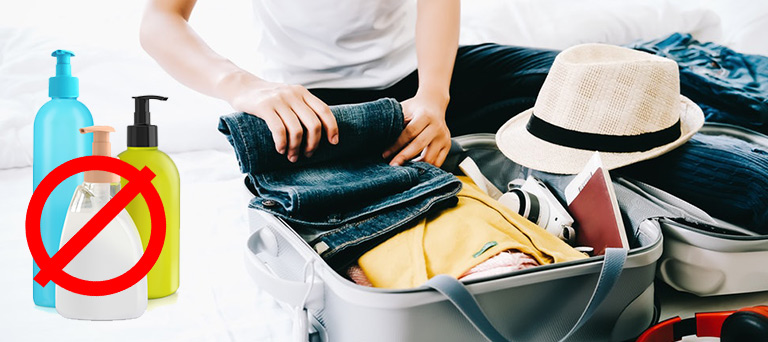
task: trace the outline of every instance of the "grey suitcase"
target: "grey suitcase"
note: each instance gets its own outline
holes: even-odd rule
[[[405,290],[388,290],[359,286],[340,275],[325,263],[313,249],[282,220],[260,211],[249,209],[250,236],[245,254],[247,268],[257,285],[294,313],[294,340],[299,341],[454,341],[458,342],[492,340],[531,341],[559,341],[573,330],[567,341],[625,341],[636,337],[658,319],[654,301],[654,280],[657,262],[662,254],[662,238],[658,221],[645,221],[640,228],[640,247],[629,251],[612,291],[595,290],[604,264],[602,256],[577,261],[541,266],[496,277],[467,282],[461,287],[480,308],[472,315],[473,302],[463,306],[461,313],[446,296],[427,286]],[[475,134],[455,139],[492,182],[503,189],[522,169],[504,157],[498,150],[492,134]],[[502,336],[493,337],[494,326]],[[592,300],[595,294],[605,300]],[[486,328],[482,335],[478,329]],[[473,319],[472,323],[462,313]]]

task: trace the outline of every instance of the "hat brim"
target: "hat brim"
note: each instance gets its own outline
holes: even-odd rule
[[[533,111],[532,108],[517,115],[505,123],[496,133],[496,144],[506,157],[518,164],[533,169],[556,174],[575,174],[581,172],[595,151],[577,149],[550,143],[534,136],[526,130],[526,126]],[[681,125],[681,136],[673,142],[646,151],[625,153],[605,152],[600,152],[602,162],[607,169],[614,169],[659,156],[678,147],[687,141],[703,126],[704,116],[700,107],[687,98],[681,95],[681,111],[680,115]]]

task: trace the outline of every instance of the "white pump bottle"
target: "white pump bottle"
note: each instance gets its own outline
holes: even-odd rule
[[[114,278],[126,272],[138,262],[144,252],[138,231],[129,214],[123,209],[98,235],[64,267],[64,271],[75,277],[91,281],[100,281]],[[136,284],[120,292],[103,296],[91,296],[74,293],[60,286],[56,287],[56,309],[63,316],[68,318],[90,320],[114,320],[135,318],[141,316],[147,307],[147,283],[145,277]],[[77,187],[67,213],[61,239],[62,247],[121,189],[120,176],[104,171],[86,171],[83,184]],[[93,155],[111,156],[110,132],[114,132],[114,128],[107,126],[93,126],[79,129],[81,133],[93,133]]]

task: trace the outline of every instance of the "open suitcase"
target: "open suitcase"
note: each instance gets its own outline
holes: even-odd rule
[[[246,252],[246,262],[249,272],[258,285],[295,313],[294,332],[296,341],[479,341],[486,339],[518,341],[558,341],[569,335],[567,341],[623,341],[635,338],[658,319],[658,311],[654,304],[654,280],[658,261],[662,254],[662,236],[658,221],[649,220],[640,225],[639,247],[630,250],[622,266],[618,264],[619,275],[615,272],[616,264],[604,263],[604,256],[537,267],[491,278],[466,282],[458,291],[467,290],[464,298],[448,297],[427,286],[404,290],[388,290],[359,286],[340,275],[324,262],[312,248],[281,219],[251,208],[249,216],[251,234]],[[486,177],[500,189],[505,189],[509,181],[519,177],[522,168],[505,158],[497,148],[493,134],[473,134],[454,139],[475,162]],[[494,337],[495,327],[500,334]]]

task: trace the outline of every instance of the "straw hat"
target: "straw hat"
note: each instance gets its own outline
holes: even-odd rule
[[[533,169],[560,174],[574,174],[580,172],[595,151],[600,151],[603,163],[609,170],[659,156],[681,145],[702,127],[704,119],[701,109],[693,102],[680,94],[678,65],[672,60],[621,47],[601,44],[585,44],[572,47],[560,53],[556,58],[536,100],[534,107],[512,118],[501,127],[496,135],[496,142],[501,151],[514,162]]]

